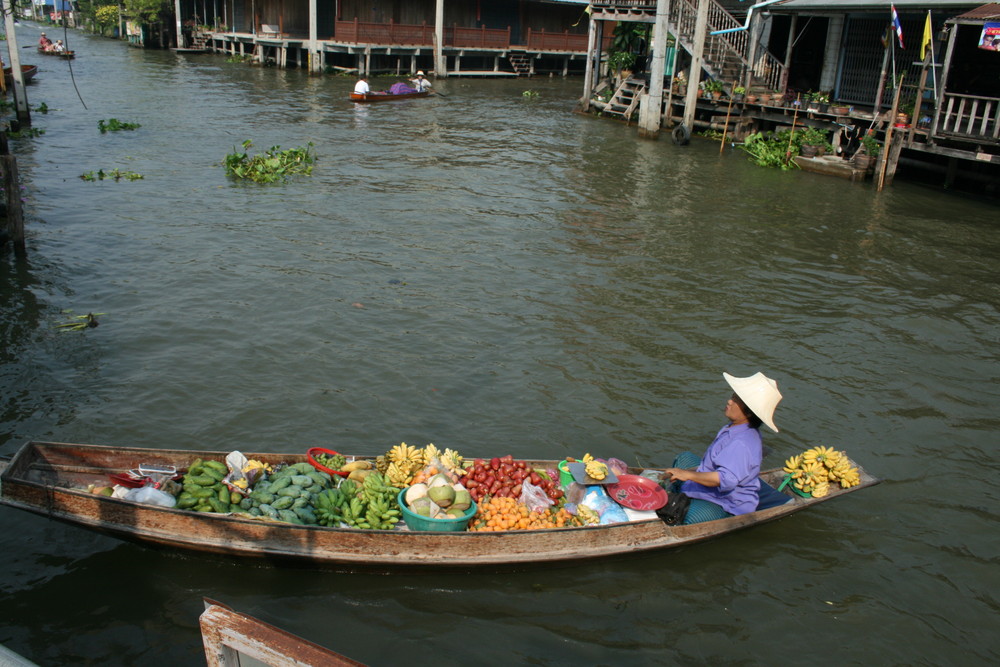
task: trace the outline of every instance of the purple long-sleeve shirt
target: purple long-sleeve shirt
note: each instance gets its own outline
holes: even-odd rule
[[[684,482],[680,490],[690,497],[706,500],[720,505],[727,512],[736,515],[755,511],[759,500],[759,475],[762,456],[762,446],[759,432],[745,424],[723,427],[704,454],[696,471],[701,472],[719,472],[720,482],[719,487],[707,487],[692,481]]]

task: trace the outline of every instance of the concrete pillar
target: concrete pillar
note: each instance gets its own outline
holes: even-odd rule
[[[322,61],[319,51],[318,41],[317,10],[317,0],[309,0],[308,13],[309,11],[309,26],[308,59],[309,65],[308,69],[310,73],[318,73],[322,71]]]
[[[698,85],[702,74],[702,66],[704,58],[704,48],[706,39],[709,4],[709,0],[699,0],[698,12],[696,20],[692,60],[688,80],[688,87],[686,93],[684,115],[682,121],[688,132],[692,131],[699,89]]]
[[[440,78],[447,78],[446,60],[443,52],[444,32],[444,0],[436,0],[435,27],[435,42],[434,46],[435,52],[435,75]]]
[[[643,96],[640,103],[640,110],[638,127],[640,136],[652,139],[658,138],[662,114],[663,88],[663,81],[665,70],[667,44],[669,40],[669,22],[670,0],[657,0],[657,10],[652,39],[652,60],[648,93]]]

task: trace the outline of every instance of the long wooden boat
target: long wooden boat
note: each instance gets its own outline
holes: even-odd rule
[[[400,94],[392,94],[385,92],[370,93],[368,94],[350,93],[350,100],[356,102],[360,103],[383,102],[404,99],[428,97],[432,91],[424,91],[419,92]]]
[[[55,56],[59,57],[63,59],[75,59],[75,51],[69,50],[62,51],[62,52],[47,50],[41,47],[36,48],[40,54],[50,56]]]
[[[34,65],[22,64],[21,66],[22,78],[25,83],[29,82],[37,74],[38,66]],[[13,79],[12,71],[13,72],[11,65],[3,68],[3,69],[6,82],[8,86],[12,83]]]
[[[599,526],[499,532],[424,532],[404,530],[383,531],[299,525],[146,505],[87,492],[88,483],[107,483],[108,476],[144,465],[173,466],[181,470],[195,458],[225,460],[226,452],[166,450],[43,442],[28,442],[6,462],[0,461],[0,503],[131,541],[162,547],[277,561],[292,560],[312,565],[381,570],[444,568],[461,569],[486,568],[505,569],[529,564],[607,558],[691,544],[790,515],[813,505],[877,484],[878,480],[859,467],[860,485],[847,489],[838,488],[822,499],[793,496],[788,503],[756,512],[688,526],[668,526],[657,518]],[[244,453],[247,457],[271,464],[305,462],[306,454]],[[783,475],[779,468],[762,473],[761,478],[777,488]],[[534,468],[554,468],[557,461],[527,461]]]

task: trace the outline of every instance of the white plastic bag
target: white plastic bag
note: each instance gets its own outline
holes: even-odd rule
[[[131,490],[125,495],[124,499],[136,502],[166,507],[174,507],[176,504],[176,499],[172,495],[148,485]]]
[[[531,512],[539,512],[547,509],[555,502],[547,496],[547,495],[541,487],[533,485],[529,480],[525,479],[522,486],[522,491],[519,500],[520,503],[526,505]]]

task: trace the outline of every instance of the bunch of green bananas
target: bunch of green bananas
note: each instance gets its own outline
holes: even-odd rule
[[[318,524],[325,526],[336,526],[340,524],[343,519],[343,507],[348,502],[347,497],[340,488],[330,488],[322,491],[314,496],[313,501],[313,508]]]
[[[348,491],[357,487],[357,492],[345,494],[347,500],[340,509],[343,522],[352,527],[365,529],[384,530],[392,529],[399,520],[400,511],[396,502],[397,489],[387,484],[380,473],[374,471],[364,478],[360,489],[353,482]],[[341,486],[341,490],[350,481],[346,480]]]

